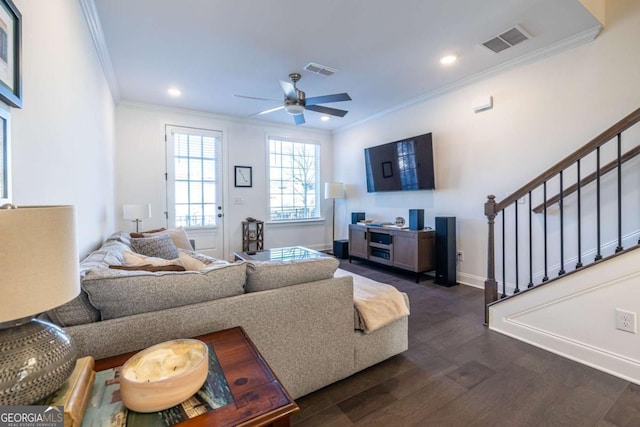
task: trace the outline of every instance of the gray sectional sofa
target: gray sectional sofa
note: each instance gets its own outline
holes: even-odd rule
[[[51,320],[60,325],[71,335],[81,354],[100,358],[141,349],[169,339],[195,336],[235,326],[243,327],[293,398],[307,394],[406,350],[408,346],[408,319],[405,317],[368,334],[354,329],[353,277],[332,277],[339,263],[333,258],[285,263],[250,263],[240,262],[211,266],[198,271],[158,272],[124,271],[109,269],[109,265],[124,263],[122,253],[131,250],[129,235],[117,232],[106,240],[103,247],[89,255],[81,264],[82,294],[71,302],[48,313]]]

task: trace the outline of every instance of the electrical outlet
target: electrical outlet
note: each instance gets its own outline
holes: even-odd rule
[[[620,309],[616,309],[616,329],[628,332],[635,334],[637,333],[636,322],[636,314],[637,313]]]
[[[463,262],[464,260],[464,255],[463,251],[457,251],[457,261],[459,262]]]

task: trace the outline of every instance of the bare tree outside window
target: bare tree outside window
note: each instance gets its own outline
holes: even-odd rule
[[[269,143],[269,169],[270,191],[270,219],[276,221],[297,220],[315,218],[319,218],[318,196],[319,192],[319,148],[317,144],[270,138]]]

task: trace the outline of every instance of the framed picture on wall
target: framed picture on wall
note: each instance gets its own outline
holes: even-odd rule
[[[21,15],[17,8],[11,0],[0,0],[0,100],[13,107],[22,108],[21,52]]]
[[[252,187],[252,167],[248,166],[235,166],[235,187]]]
[[[9,133],[10,127],[10,116],[9,112],[2,108],[0,108],[0,206],[11,202],[11,187],[10,148],[10,137]]]

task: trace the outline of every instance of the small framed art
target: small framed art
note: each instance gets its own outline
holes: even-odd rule
[[[3,108],[0,108],[0,206],[11,202],[11,167],[10,160],[11,156],[10,149],[10,136],[9,132],[10,126],[10,113]]]
[[[0,0],[0,101],[4,102],[12,107],[22,108],[21,43],[21,15],[17,8],[11,0]]]
[[[248,166],[235,166],[235,187],[252,187],[252,167]]]

